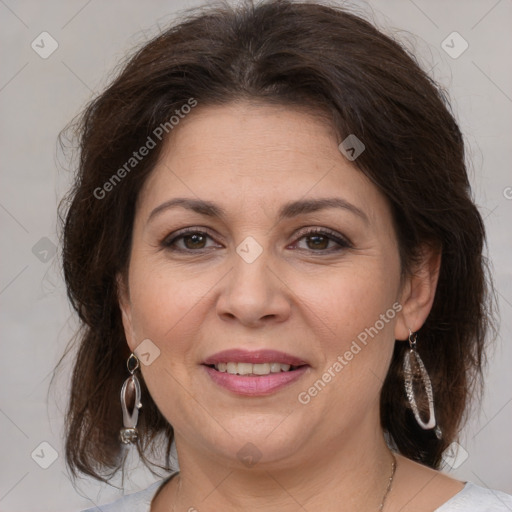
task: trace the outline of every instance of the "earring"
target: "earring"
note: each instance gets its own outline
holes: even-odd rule
[[[133,352],[127,360],[127,368],[131,375],[131,376],[126,379],[122,387],[121,394],[121,403],[123,414],[123,421],[124,427],[120,431],[120,441],[125,444],[135,443],[138,437],[137,425],[139,410],[142,406],[140,401],[141,393],[140,384],[138,378],[134,373],[139,367],[139,360]],[[130,413],[127,406],[127,390],[131,396],[134,392],[135,398],[133,404],[132,412]]]
[[[410,349],[405,354],[403,365],[403,369],[405,377],[405,390],[415,418],[420,427],[426,430],[434,429],[437,438],[441,440],[442,432],[436,421],[434,407],[434,403],[432,387],[430,379],[426,369],[416,349],[417,334],[412,332],[409,328],[409,343]],[[413,386],[413,382],[416,372],[412,372],[411,359],[415,357],[415,369],[419,369],[422,382],[428,399],[429,407],[429,418],[427,423],[423,421],[419,413]]]

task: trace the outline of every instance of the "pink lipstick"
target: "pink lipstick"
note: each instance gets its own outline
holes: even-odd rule
[[[202,365],[214,383],[236,394],[248,396],[262,396],[271,394],[299,379],[308,371],[309,364],[301,358],[283,352],[272,350],[265,350],[251,351],[236,349],[230,349],[215,354],[206,358]]]

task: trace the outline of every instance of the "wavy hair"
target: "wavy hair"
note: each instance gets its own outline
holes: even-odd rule
[[[472,396],[480,391],[487,333],[492,324],[490,282],[483,253],[485,240],[484,224],[471,195],[465,160],[463,138],[449,106],[446,93],[422,70],[414,57],[403,46],[364,19],[341,8],[316,3],[279,0],[233,7],[215,4],[195,10],[145,44],[124,63],[106,90],[92,100],[72,126],[81,150],[74,185],[59,207],[62,224],[62,261],[68,296],[81,322],[66,419],[66,460],[74,476],[79,471],[103,481],[102,471],[124,468],[123,447],[118,436],[123,421],[119,401],[121,385],[127,376],[126,361],[130,353],[121,321],[116,275],[127,271],[136,201],[161,152],[163,140],[101,199],[98,191],[172,114],[193,97],[199,105],[225,105],[236,100],[252,100],[321,112],[335,126],[340,141],[355,133],[368,148],[352,163],[374,183],[391,204],[404,274],[410,271],[423,244],[434,244],[442,249],[442,264],[433,308],[419,334],[418,349],[432,380],[438,421],[444,434],[442,440],[417,425],[405,396],[401,363],[408,344],[397,342],[381,395],[381,426],[403,455],[437,469],[443,451],[457,436]],[[161,443],[160,433],[167,442],[164,468],[168,470],[173,429],[157,408],[142,381],[143,408],[139,417],[137,451],[147,466],[147,452]]]

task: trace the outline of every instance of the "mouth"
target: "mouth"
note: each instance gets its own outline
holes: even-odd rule
[[[302,376],[311,368],[308,363],[296,356],[272,350],[262,350],[254,352],[234,349],[221,352],[207,358],[202,364],[210,378],[217,385],[238,395],[253,396],[269,395],[294,382]]]
[[[276,362],[264,363],[255,363],[257,364],[242,362],[219,362],[221,363],[204,365],[221,373],[226,373],[231,375],[235,375],[251,377],[265,376],[278,373],[287,372],[292,372],[306,365],[293,365]]]

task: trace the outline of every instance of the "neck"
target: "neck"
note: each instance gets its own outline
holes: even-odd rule
[[[268,512],[294,512],[302,507],[313,510],[338,511],[341,503],[344,510],[377,511],[385,495],[391,473],[393,459],[381,432],[374,430],[373,437],[361,432],[347,440],[338,440],[330,446],[323,446],[321,451],[305,447],[301,452],[296,452],[291,462],[259,463],[249,468],[234,465],[228,461],[211,458],[187,445],[187,441],[177,436],[176,443],[181,472],[169,482],[169,489],[159,495],[160,503],[166,503],[166,510],[198,510],[205,511],[223,510],[227,512],[243,510],[264,510]]]

